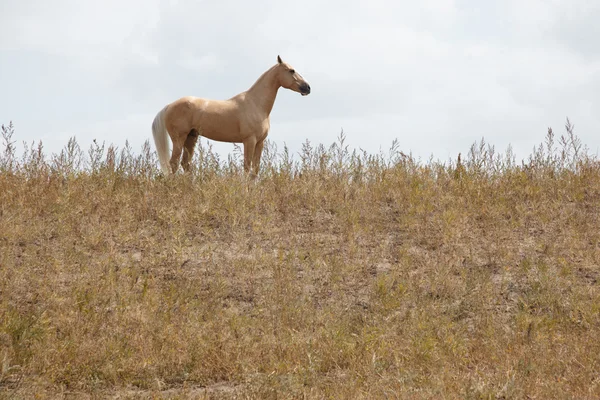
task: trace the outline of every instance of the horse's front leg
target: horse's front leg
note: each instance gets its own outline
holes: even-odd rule
[[[244,151],[244,169],[246,173],[250,172],[252,166],[252,162],[254,157],[256,145],[257,141],[256,142],[256,137],[253,136],[243,141]]]
[[[264,139],[256,143],[254,154],[252,162],[252,170],[253,178],[257,176],[259,172],[261,156],[263,151],[264,143]]]

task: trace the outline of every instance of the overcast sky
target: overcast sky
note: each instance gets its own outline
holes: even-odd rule
[[[482,137],[502,152],[510,142],[519,157],[526,157],[544,138],[549,125],[561,135],[567,115],[575,125],[575,131],[594,154],[600,149],[600,0],[423,0],[419,1],[383,0],[306,0],[293,2],[277,0],[103,0],[0,0],[0,123],[15,122],[18,143],[42,140],[48,153],[59,151],[73,135],[86,150],[93,138],[122,147],[127,138],[137,153],[151,134],[150,126],[156,113],[167,103],[187,94],[223,100],[249,88],[259,75],[274,64],[278,54],[296,68],[311,85],[312,92],[307,98],[281,88],[272,113],[269,140],[297,152],[304,140],[331,145],[343,128],[350,146],[372,152],[387,151],[396,137],[401,149],[425,160],[432,156],[443,161],[467,151],[472,143]],[[233,145],[211,142],[223,154],[233,151]]]

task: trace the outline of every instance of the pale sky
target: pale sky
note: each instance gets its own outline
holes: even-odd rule
[[[47,152],[59,152],[73,135],[86,151],[93,138],[122,147],[127,139],[137,153],[151,136],[151,123],[156,113],[168,102],[187,95],[223,100],[249,88],[260,75],[275,63],[278,54],[297,69],[311,85],[312,93],[305,97],[281,88],[271,116],[270,139],[281,149],[285,142],[295,155],[305,140],[330,146],[343,128],[351,148],[361,148],[370,152],[387,151],[397,137],[401,150],[425,160],[432,156],[443,161],[467,153],[472,143],[483,138],[502,153],[510,142],[518,157],[525,157],[543,140],[549,126],[562,135],[566,116],[575,124],[575,132],[594,154],[600,149],[600,1],[594,0],[389,0],[306,0],[293,2],[277,0],[104,0],[0,0],[0,124],[15,123],[18,143],[42,140]],[[233,150],[233,144],[212,142],[215,149],[225,155]]]

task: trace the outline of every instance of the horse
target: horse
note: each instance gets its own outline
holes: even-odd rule
[[[270,115],[280,86],[305,96],[311,93],[311,87],[298,72],[278,55],[277,63],[263,73],[249,89],[226,100],[214,100],[190,96],[182,97],[163,107],[156,115],[152,124],[152,132],[161,167],[166,175],[177,172],[180,161],[184,172],[190,172],[190,162],[199,136],[216,141],[243,144],[244,160],[244,171],[254,179],[259,171],[264,142],[270,130]],[[169,138],[173,145],[169,161]]]

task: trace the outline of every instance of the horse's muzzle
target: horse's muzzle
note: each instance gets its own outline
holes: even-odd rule
[[[310,85],[306,84],[304,84],[300,86],[300,92],[302,96],[306,96],[306,95],[310,94],[311,90]]]

